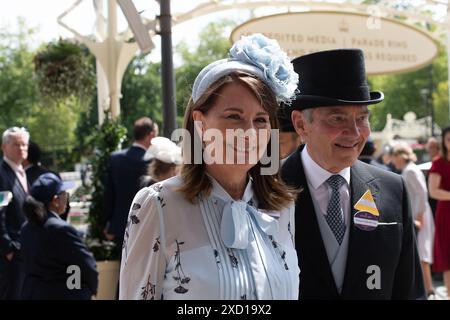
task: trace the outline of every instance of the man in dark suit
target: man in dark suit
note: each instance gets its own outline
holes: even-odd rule
[[[2,138],[2,143],[3,159],[0,163],[0,191],[10,191],[13,195],[12,201],[6,206],[0,208],[0,300],[11,299],[18,299],[20,295],[21,286],[23,278],[19,268],[20,252],[20,244],[19,240],[21,227],[26,220],[23,210],[23,206],[28,190],[28,184],[22,163],[27,156],[29,137],[29,133],[23,128],[12,127],[4,132]]]
[[[134,125],[134,142],[131,147],[114,153],[110,156],[105,184],[105,205],[106,223],[105,234],[108,240],[114,240],[118,246],[117,251],[121,252],[124,233],[129,211],[133,198],[139,190],[139,185],[140,177],[146,174],[148,162],[144,160],[144,154],[150,145],[153,138],[158,135],[158,127],[150,118],[146,117],[137,120]]]
[[[300,268],[300,299],[420,299],[425,297],[420,263],[413,228],[413,221],[404,182],[400,176],[356,160],[370,134],[369,112],[368,105],[381,102],[384,95],[380,92],[369,92],[366,80],[363,51],[354,49],[322,51],[293,59],[294,70],[300,74],[299,93],[292,105],[291,121],[306,145],[302,146],[287,159],[282,169],[283,180],[290,185],[303,190],[299,195],[296,204],[296,246]]]

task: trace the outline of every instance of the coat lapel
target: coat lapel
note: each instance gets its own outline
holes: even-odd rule
[[[316,290],[328,290],[331,296],[338,297],[338,293],[332,273],[320,231],[311,195],[307,182],[300,154],[303,147],[302,145],[286,162],[283,169],[284,175],[284,181],[290,185],[302,190],[298,196],[296,203],[295,221],[296,229],[295,241],[299,256],[300,268],[305,264],[309,265],[309,270],[314,270],[316,278],[322,278],[326,284],[327,288],[313,288]],[[300,292],[302,290],[300,284]]]
[[[350,228],[349,243],[343,289],[341,294],[344,295],[350,290],[354,281],[360,281],[362,280],[351,276],[360,273],[360,270],[354,270],[354,268],[359,268],[360,250],[365,250],[364,239],[362,239],[357,235],[356,228],[357,228],[354,224],[353,218],[357,211],[354,206],[367,190],[370,190],[374,199],[376,205],[379,209],[378,203],[380,190],[376,178],[371,175],[365,168],[365,165],[358,160],[351,168],[351,204]]]
[[[21,198],[24,198],[26,196],[26,192],[23,187],[12,168],[4,161],[3,160],[2,164],[6,173],[6,177],[11,187],[13,195],[15,196],[20,195]]]

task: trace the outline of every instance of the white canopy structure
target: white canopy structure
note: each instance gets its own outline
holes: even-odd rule
[[[375,24],[378,17],[398,19],[407,24],[416,26],[430,33],[432,37],[447,47],[447,51],[450,46],[450,21],[449,17],[450,7],[447,0],[381,0],[376,5],[364,4],[368,1],[360,0],[255,0],[212,0],[208,1],[188,1],[193,6],[185,12],[172,13],[172,24],[175,26],[184,22],[218,12],[229,10],[251,10],[253,16],[256,17],[274,13],[291,12],[324,11],[331,11],[369,14],[373,18]],[[108,17],[103,17],[103,0],[93,0],[94,8],[97,13],[97,30],[95,40],[91,37],[81,35],[74,29],[68,26],[62,19],[84,0],[77,0],[72,7],[58,17],[58,22],[73,33],[77,39],[85,43],[97,58],[99,105],[99,119],[101,123],[105,105],[111,105],[113,116],[118,116],[120,112],[120,91],[123,74],[128,64],[138,50],[138,44],[128,41],[132,35],[131,29],[121,34],[117,33],[116,0],[108,0]],[[148,31],[151,37],[157,35],[158,21],[142,18],[142,23]],[[178,0],[172,0],[172,7],[176,10]],[[151,51],[151,45],[146,48]],[[450,118],[450,105],[449,107],[449,120]],[[428,26],[434,26],[430,30]],[[151,2],[156,0],[147,0]]]

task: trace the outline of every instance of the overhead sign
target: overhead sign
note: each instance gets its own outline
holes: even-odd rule
[[[401,22],[389,19],[362,14],[334,12],[300,12],[272,15],[250,20],[234,29],[230,38],[234,42],[244,35],[255,33],[262,33],[268,37],[276,39],[291,58],[318,51],[341,48],[359,48],[364,51],[366,64],[366,72],[371,75],[378,74],[398,73],[416,70],[430,63],[438,55],[438,48],[433,38],[426,32]]]

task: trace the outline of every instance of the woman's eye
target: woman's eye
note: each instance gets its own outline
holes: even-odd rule
[[[257,122],[260,123],[266,123],[269,121],[265,118],[258,118],[254,120]]]
[[[229,115],[228,114],[227,119],[239,120],[240,118],[240,116],[236,114],[231,114],[233,115]]]

